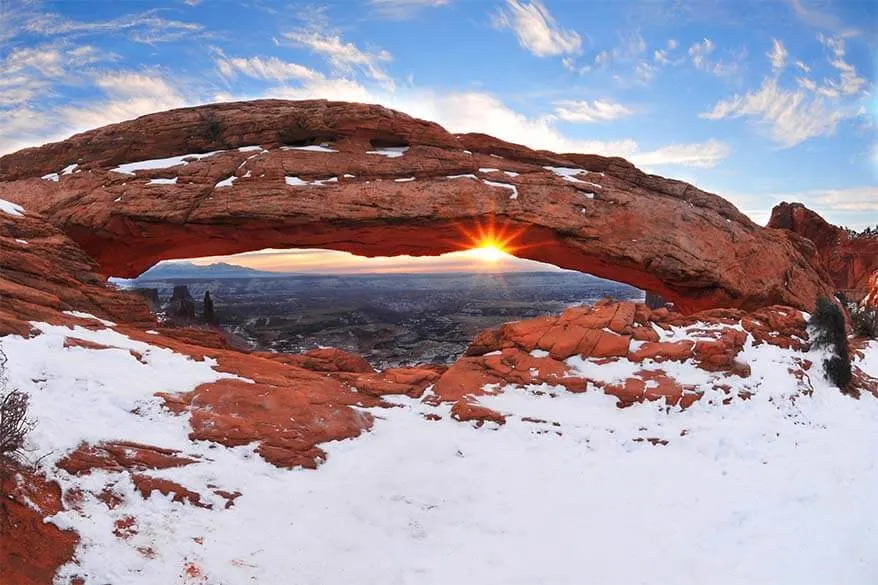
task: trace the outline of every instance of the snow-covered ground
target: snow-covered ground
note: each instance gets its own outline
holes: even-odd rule
[[[797,356],[820,361],[821,355],[748,346],[744,356],[761,384],[752,398],[721,405],[723,394],[708,395],[685,411],[656,402],[618,409],[613,398],[594,391],[574,395],[554,386],[506,387],[479,402],[507,415],[506,425],[476,427],[450,419],[448,405],[434,407],[406,397],[392,398],[400,407],[370,410],[377,420],[372,430],[359,438],[322,445],[329,458],[318,470],[281,470],[263,461],[249,445],[231,449],[188,440],[188,417],[170,415],[153,392],[186,390],[227,375],[213,371],[211,361],[198,362],[106,329],[97,332],[38,324],[42,334],[28,340],[9,335],[0,341],[9,358],[9,381],[31,394],[36,456],[51,452],[42,464],[66,488],[86,489],[81,510],[62,512],[50,521],[77,530],[82,538],[76,564],[61,568],[59,583],[71,575],[86,576],[87,583],[348,584],[725,584],[841,584],[878,582],[878,399],[848,399],[811,371],[812,396],[797,394],[795,377],[786,373]],[[146,501],[135,491],[128,473],[98,472],[77,479],[51,466],[81,441],[113,440],[135,441],[180,450],[201,460],[189,466],[148,473],[172,480],[204,495],[212,510],[174,502],[156,492]],[[126,502],[111,511],[93,496],[110,483]],[[135,516],[137,534],[122,540],[113,534],[115,520]],[[101,350],[62,346],[66,335],[120,348]],[[878,343],[871,343],[860,366],[878,377]],[[210,486],[243,493],[227,510]],[[424,414],[439,414],[442,420],[426,421]]]

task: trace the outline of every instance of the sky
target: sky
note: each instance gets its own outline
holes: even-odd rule
[[[623,156],[649,172],[684,180],[727,198],[760,224],[766,223],[772,206],[781,201],[802,201],[834,223],[859,229],[878,224],[878,83],[878,3],[864,0],[697,0],[586,1],[464,0],[348,0],[341,2],[271,2],[267,0],[77,1],[0,0],[0,154],[66,137],[72,133],[158,111],[211,102],[268,97],[293,99],[322,98],[382,104],[441,124],[453,132],[483,132],[530,147]],[[327,265],[342,261],[338,254],[324,256]]]

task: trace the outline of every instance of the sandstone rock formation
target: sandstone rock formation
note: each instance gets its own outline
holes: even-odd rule
[[[830,291],[811,244],[786,232],[758,227],[724,199],[687,184],[643,173],[621,158],[536,151],[480,134],[451,135],[439,126],[382,107],[317,100],[296,102],[267,101],[202,106],[150,115],[0,158],[0,196],[41,214],[72,237],[111,276],[135,276],[162,259],[228,254],[264,248],[329,248],[365,255],[435,255],[474,246],[471,235],[492,226],[510,239],[509,247],[516,255],[629,283],[663,296],[685,313],[722,306],[754,309],[779,303],[812,310],[815,298]]]
[[[89,323],[73,314],[64,314],[72,311],[89,313],[114,322],[135,324],[147,327],[154,324],[154,319],[145,301],[140,297],[119,291],[107,286],[103,277],[98,274],[95,262],[61,231],[34,214],[22,211],[18,214],[0,213],[0,335],[12,333],[27,335],[31,328],[28,321]]]
[[[194,299],[191,295],[186,285],[175,285],[173,291],[172,295],[168,303],[165,307],[165,311],[170,319],[175,322],[186,323],[190,323],[195,321],[196,313],[196,308]]]
[[[814,242],[818,253],[835,287],[849,295],[853,301],[860,301],[872,291],[878,290],[875,285],[878,281],[878,238],[852,238],[846,230],[828,223],[817,213],[798,203],[788,203],[784,202],[774,208],[767,227],[787,229]],[[878,292],[874,292],[870,298],[872,303],[878,306]]]

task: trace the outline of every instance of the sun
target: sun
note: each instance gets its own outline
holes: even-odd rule
[[[498,242],[490,241],[483,241],[481,245],[470,250],[470,253],[475,257],[483,262],[490,264],[495,264],[504,258],[507,254]]]

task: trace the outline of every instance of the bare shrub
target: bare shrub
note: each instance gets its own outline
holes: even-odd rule
[[[26,393],[7,387],[6,370],[7,357],[0,349],[0,458],[6,458],[21,461],[24,457],[24,449],[27,435],[35,427],[35,422],[27,417],[29,397]]]

